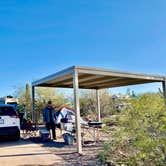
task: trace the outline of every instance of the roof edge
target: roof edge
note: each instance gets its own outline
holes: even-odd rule
[[[50,78],[54,78],[58,77],[62,75],[65,75],[65,73],[69,73],[73,71],[76,67],[77,66],[72,66],[70,67],[69,67],[58,72],[47,76],[32,82],[32,86],[36,86],[44,82],[49,80]]]

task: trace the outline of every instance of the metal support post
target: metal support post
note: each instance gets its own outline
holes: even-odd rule
[[[34,124],[35,122],[35,88],[36,87],[32,86],[32,120]]]
[[[165,77],[163,82],[162,83],[163,93],[165,105],[166,105],[166,77]]]
[[[78,73],[76,69],[74,69],[73,76],[73,80],[74,96],[74,104],[76,112],[76,129],[77,145],[77,152],[80,154],[82,154],[82,149],[81,138],[81,134],[80,119],[80,111],[79,96],[79,90],[78,77]]]
[[[96,90],[96,95],[97,107],[98,119],[99,123],[101,121],[101,117],[100,106],[100,91],[98,90]]]

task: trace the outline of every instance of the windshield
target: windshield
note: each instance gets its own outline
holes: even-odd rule
[[[16,115],[16,113],[13,107],[8,107],[4,106],[6,107],[0,107],[0,116],[3,116],[8,115],[9,116]]]

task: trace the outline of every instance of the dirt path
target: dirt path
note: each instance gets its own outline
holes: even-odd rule
[[[0,165],[7,166],[11,166],[9,165],[16,166],[95,166],[97,162],[97,155],[102,146],[100,145],[87,145],[83,147],[83,155],[80,156],[76,151],[76,145],[68,146],[70,145],[65,145],[64,142],[60,141],[57,142],[53,141],[45,142],[41,142],[37,139],[29,140],[30,139],[25,140],[21,139],[21,140],[17,142],[11,141],[0,142]]]
[[[51,153],[50,151],[43,147],[39,144],[34,143],[28,140],[24,141],[25,140],[21,140],[17,142],[10,141],[4,142],[0,142],[0,164],[4,166],[11,166],[9,165],[16,166],[20,165],[23,166],[28,165],[26,166],[34,165],[32,166],[41,165],[39,166],[46,165],[55,165],[55,163],[64,163],[64,162],[63,158],[57,155]]]
[[[16,142],[12,141],[4,142],[0,142],[0,166],[3,162],[3,166],[10,166],[8,165],[17,166],[96,166],[98,161],[97,155],[102,148],[103,147],[103,143],[92,144],[88,142],[88,143],[84,142],[83,149],[83,155],[79,155],[76,151],[76,144],[72,145],[73,146],[65,145],[63,138],[58,134],[58,139],[55,141],[41,142],[41,139],[37,139],[40,137],[36,137],[31,139],[21,139],[20,141]],[[86,140],[92,140],[88,134]]]
[[[68,145],[64,145],[64,142],[59,141],[57,142],[49,141],[51,142],[44,142],[42,143],[35,140],[32,140],[36,143],[43,147],[50,152],[55,155],[61,158],[63,162],[63,163],[61,162],[63,166],[65,165],[74,166],[96,166],[98,162],[98,160],[97,156],[99,152],[102,148],[103,147],[102,143],[95,144],[89,143],[83,146],[83,153],[84,154],[80,155],[76,152],[76,144],[71,146]]]

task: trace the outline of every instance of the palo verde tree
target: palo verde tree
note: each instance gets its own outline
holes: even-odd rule
[[[18,98],[19,104],[19,111],[22,111],[24,106],[25,105],[28,116],[31,116],[31,107],[32,109],[31,100],[31,92],[30,92],[31,90],[30,85],[28,83],[24,86],[26,87],[20,87],[16,89],[14,96],[17,98]]]
[[[69,103],[69,100],[64,97],[63,93],[61,93],[57,90],[54,88],[35,88],[35,111],[37,119],[37,121],[40,120],[42,120],[42,112],[47,103],[48,100],[52,100],[53,106],[55,107],[59,107],[65,105]],[[32,106],[31,95],[31,89],[29,84],[25,84],[27,85],[24,87],[20,87],[16,90],[15,95],[18,99],[19,100],[20,110],[23,108],[23,105],[26,105],[26,107],[29,117],[31,114]]]

